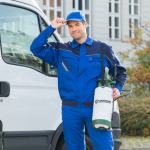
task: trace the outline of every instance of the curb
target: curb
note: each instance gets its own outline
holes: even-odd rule
[[[150,150],[150,147],[134,147],[132,148],[121,148],[118,150]]]

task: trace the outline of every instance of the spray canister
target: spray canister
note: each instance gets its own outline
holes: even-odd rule
[[[94,101],[93,108],[92,125],[93,128],[101,130],[106,130],[110,128],[111,126],[112,113],[114,104],[114,101],[112,95],[112,89],[111,87],[115,85],[116,81],[115,82],[116,76],[116,66],[114,66],[114,76],[112,80],[107,78],[107,74],[106,71],[104,76],[103,61],[103,42],[101,45],[101,79],[97,80],[98,86],[95,90]]]

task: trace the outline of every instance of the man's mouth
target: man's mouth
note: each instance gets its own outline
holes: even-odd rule
[[[77,32],[73,33],[74,35],[79,33]]]

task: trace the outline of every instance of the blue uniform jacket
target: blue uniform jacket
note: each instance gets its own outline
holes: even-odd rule
[[[31,45],[30,49],[34,55],[38,57],[44,61],[54,66],[58,69],[58,85],[59,93],[64,105],[79,107],[87,107],[93,104],[95,88],[97,87],[97,80],[101,78],[101,42],[92,39],[88,36],[86,42],[80,45],[75,39],[71,42],[66,43],[54,42],[47,42],[47,40],[53,33],[56,30],[50,25],[35,39]],[[109,74],[113,76],[114,64],[116,64],[117,68],[117,78],[115,87],[121,92],[124,83],[126,79],[126,69],[122,66],[112,50],[110,46],[104,43],[103,47],[104,51],[104,67],[109,67]]]

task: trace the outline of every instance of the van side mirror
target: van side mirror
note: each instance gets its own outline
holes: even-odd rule
[[[10,86],[9,82],[5,81],[0,81],[0,97],[8,97],[10,93]]]

